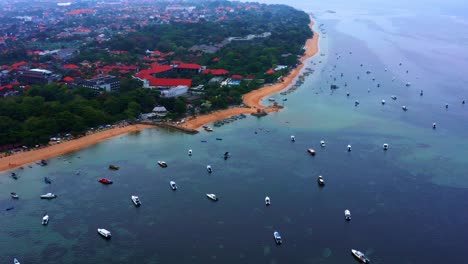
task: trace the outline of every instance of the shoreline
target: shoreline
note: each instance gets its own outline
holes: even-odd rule
[[[303,56],[300,58],[301,64],[292,70],[288,75],[283,78],[283,82],[277,83],[273,85],[263,87],[248,93],[243,96],[243,103],[249,107],[237,107],[216,111],[205,115],[201,115],[188,120],[180,127],[192,129],[198,129],[204,125],[235,115],[256,113],[258,109],[263,109],[267,112],[275,112],[281,109],[265,106],[260,103],[263,98],[267,96],[281,91],[288,87],[298,76],[304,66],[304,62],[318,53],[319,49],[318,45],[319,35],[313,28],[314,22],[311,16],[311,21],[309,25],[313,33],[313,38],[307,40],[305,44],[306,49]],[[116,136],[139,131],[149,128],[154,128],[154,125],[136,124],[138,125],[130,125],[122,127],[113,128],[98,132],[68,141],[38,149],[16,153],[11,155],[0,158],[0,172],[18,168],[24,165],[76,151],[93,145]]]

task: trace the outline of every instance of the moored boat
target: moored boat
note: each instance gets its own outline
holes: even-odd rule
[[[14,264],[20,264],[20,263],[15,257],[14,260]]]
[[[51,184],[53,182],[49,179],[51,178],[45,177],[44,178],[44,182],[47,184]]]
[[[313,156],[316,154],[314,149],[309,148],[308,150],[307,148],[307,152]]]
[[[119,167],[115,165],[109,165],[109,169],[112,170],[119,170]]]
[[[383,150],[388,150],[389,146],[387,143],[384,143],[383,146]]]
[[[213,171],[210,165],[207,165],[207,168],[206,166],[208,173],[212,173]]]
[[[46,193],[48,194],[41,195],[40,198],[43,199],[52,199],[57,197],[58,196],[52,193]]]
[[[351,252],[353,256],[361,262],[364,263],[370,263],[370,261],[365,255],[365,254],[357,250],[353,249],[351,249]]]
[[[211,132],[214,130],[212,128],[208,126],[209,127],[203,128],[206,130],[204,131]]]
[[[351,151],[351,145],[348,145],[347,148],[348,151]]]
[[[11,192],[10,194],[12,199],[19,199],[19,197],[17,193],[15,192]]]
[[[265,198],[265,202],[266,206],[269,206],[271,203],[270,199],[267,195]]]
[[[325,184],[323,177],[321,175],[319,176],[318,177],[318,183],[320,186],[324,186]]]
[[[278,231],[274,231],[274,238],[277,245],[281,245],[282,243],[282,238],[279,232]]]
[[[325,147],[326,146],[325,141],[321,140],[323,141],[320,141],[320,143],[321,147]]]
[[[175,182],[174,181],[170,181],[170,185],[172,189],[173,190],[177,190],[177,186]]]
[[[111,232],[105,229],[99,228],[98,227],[97,231],[99,234],[105,238],[110,239],[111,237]]]
[[[188,151],[188,155],[191,156],[192,156],[192,149],[189,149]]]
[[[9,211],[14,209],[14,206],[9,206],[11,207],[8,207],[4,210]]]
[[[292,136],[290,137],[292,142],[295,142],[295,136],[294,135],[290,135]]]
[[[218,199],[216,195],[214,194],[206,194],[206,196],[210,199],[214,201],[218,201]]]
[[[100,178],[98,181],[103,184],[107,184],[105,185],[109,184],[112,184],[113,182],[113,181],[106,178]]]
[[[131,199],[135,205],[135,206],[139,207],[137,206],[141,206],[141,202],[138,196],[133,195],[132,194]]]
[[[349,210],[347,208],[344,212],[345,216],[345,218],[347,221],[351,220],[351,214]]]
[[[49,216],[46,214],[45,213],[42,219],[42,225],[48,225],[49,220]]]
[[[166,162],[164,161],[158,161],[158,165],[163,168],[166,168],[168,166]]]
[[[16,173],[14,172],[12,172],[11,175],[12,178],[16,180],[18,179],[18,177]]]

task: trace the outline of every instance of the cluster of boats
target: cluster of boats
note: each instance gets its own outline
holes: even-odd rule
[[[212,124],[216,127],[219,127],[229,123],[233,122],[237,120],[246,118],[247,116],[244,114],[239,114],[241,115],[237,115],[233,116],[223,119],[216,121]]]
[[[282,95],[287,95],[297,90],[300,86],[304,84],[305,78],[311,74],[314,73],[315,70],[311,68],[305,68],[302,74],[298,76],[297,81],[296,79],[295,83],[285,90],[280,93]]]

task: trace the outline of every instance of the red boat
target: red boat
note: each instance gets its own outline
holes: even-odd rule
[[[313,156],[315,155],[315,150],[310,148],[306,150],[308,151],[307,152]]]
[[[114,182],[106,178],[100,178],[98,181],[103,184],[111,184]]]

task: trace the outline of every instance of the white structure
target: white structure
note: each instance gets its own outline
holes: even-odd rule
[[[157,106],[153,108],[152,112],[155,113],[157,117],[164,117],[166,116],[168,112],[166,108],[163,106]]]
[[[188,86],[180,85],[166,90],[162,90],[161,92],[161,96],[164,97],[177,97],[187,93],[189,88]]]

